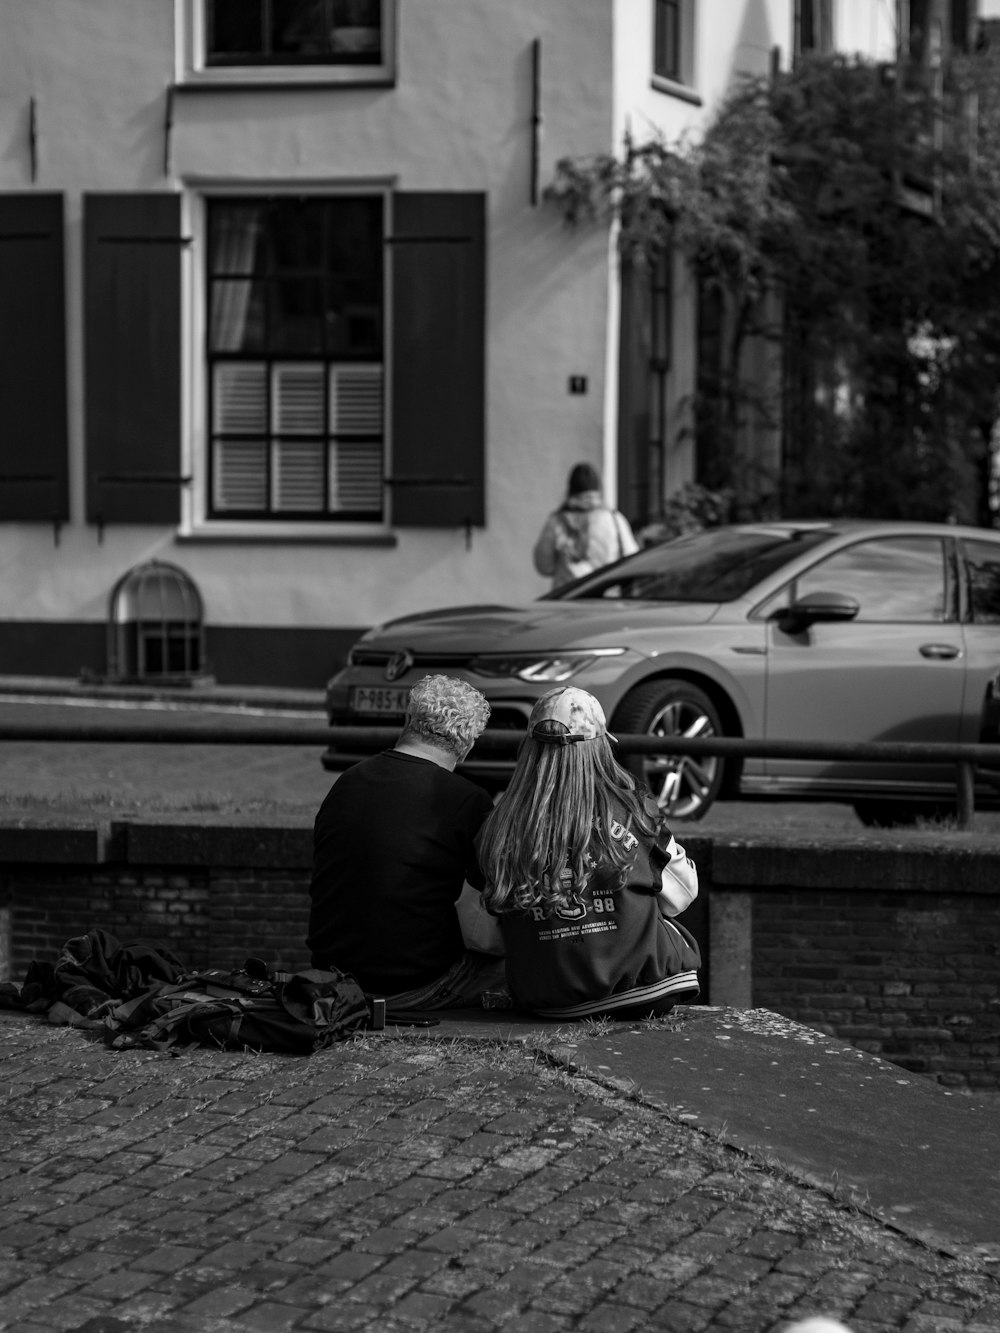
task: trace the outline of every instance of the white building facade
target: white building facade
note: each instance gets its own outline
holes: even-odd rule
[[[696,300],[679,261],[661,295],[670,351],[651,382],[634,362],[651,354],[624,337],[615,236],[603,225],[569,231],[543,194],[558,158],[619,151],[625,137],[692,134],[738,77],[788,65],[803,42],[895,58],[899,7],[865,0],[164,0],[6,0],[0,18],[0,674],[160,678],[212,672],[222,682],[320,686],[364,627],[420,609],[535,598],[546,586],[531,568],[530,546],[576,461],[593,461],[636,526],[695,472],[684,408],[694,382]],[[659,470],[652,476],[622,393],[655,391]],[[147,637],[109,642],[110,615]]]

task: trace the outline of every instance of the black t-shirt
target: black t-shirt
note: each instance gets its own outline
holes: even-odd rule
[[[461,957],[464,946],[454,906],[466,878],[479,889],[483,887],[473,839],[493,805],[488,795],[473,783],[431,761],[396,751],[385,751],[350,768],[339,777],[325,799],[315,819],[311,908],[307,943],[314,965],[332,964],[353,974],[364,989],[387,995],[431,982]]]

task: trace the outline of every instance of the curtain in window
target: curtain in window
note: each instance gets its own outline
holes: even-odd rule
[[[212,287],[211,348],[218,352],[235,352],[244,348],[253,287],[254,258],[262,228],[260,208],[255,205],[235,205],[218,209],[213,220],[211,268],[214,279]],[[236,276],[227,279],[228,273]]]

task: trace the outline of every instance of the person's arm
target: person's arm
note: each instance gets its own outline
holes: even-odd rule
[[[535,544],[533,551],[533,561],[536,571],[543,576],[551,577],[556,573],[557,557],[557,521],[553,515],[549,515]]]
[[[661,887],[657,897],[661,914],[668,917],[679,915],[694,901],[698,893],[698,872],[694,863],[671,835],[668,844],[662,849],[666,859],[661,875]]]
[[[640,548],[637,540],[626,517],[619,511],[615,511],[614,518],[618,530],[620,553],[622,557],[636,553]]]

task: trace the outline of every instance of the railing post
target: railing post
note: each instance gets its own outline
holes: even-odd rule
[[[967,761],[957,763],[957,779],[956,783],[957,797],[957,820],[959,828],[968,830],[972,826],[975,809],[974,784],[974,765]]]

